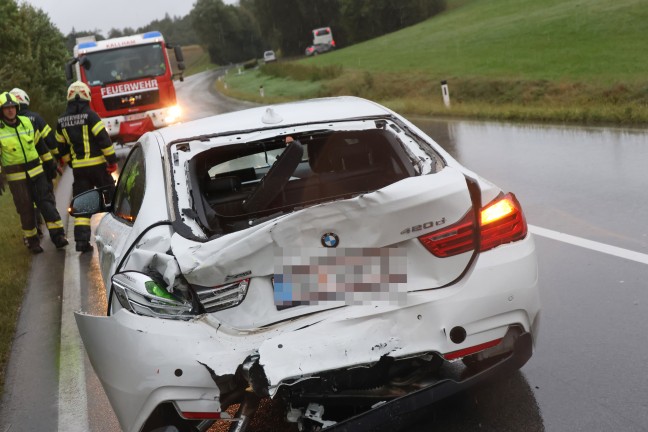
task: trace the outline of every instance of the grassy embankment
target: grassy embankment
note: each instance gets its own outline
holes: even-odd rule
[[[533,0],[449,0],[447,11],[422,23],[382,37],[312,58],[268,65],[240,75],[231,73],[219,84],[220,90],[234,97],[268,103],[330,95],[356,95],[376,100],[398,111],[409,114],[558,122],[632,124],[648,124],[648,57],[642,55],[648,47],[645,30],[648,19],[648,3],[642,0],[548,0],[540,2]],[[448,80],[451,108],[444,107],[440,86],[440,80]],[[259,97],[259,86],[264,88],[265,97]]]
[[[2,395],[5,369],[15,331],[19,310],[30,269],[31,257],[27,249],[23,246],[20,222],[13,203],[8,187],[0,198],[0,260],[0,297],[2,301],[0,305],[0,395]],[[198,45],[182,47],[186,66],[185,77],[215,67],[209,60],[207,53]]]

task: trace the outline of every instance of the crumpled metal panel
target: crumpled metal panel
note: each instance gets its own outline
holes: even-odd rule
[[[340,238],[340,247],[382,247],[395,245],[442,227],[436,226],[420,231],[403,234],[405,229],[431,221],[443,221],[446,226],[460,219],[472,207],[464,175],[454,168],[447,167],[439,173],[405,179],[377,191],[350,199],[318,205],[280,217],[255,227],[229,234],[205,243],[196,242],[174,234],[171,240],[171,245],[183,273],[190,282],[203,285],[218,285],[230,280],[237,275],[265,276],[274,274],[274,248],[307,247],[321,247],[321,236],[327,232],[335,232]],[[432,282],[438,286],[453,280],[462,272],[468,261],[468,255],[442,260],[443,272],[439,273],[439,279]],[[430,265],[434,265],[435,258],[429,253]]]
[[[122,271],[129,270],[133,270],[151,274],[157,273],[162,276],[163,280],[167,284],[169,292],[171,292],[177,276],[180,275],[180,269],[174,256],[166,253],[170,248],[170,244],[169,229],[162,231],[156,231],[154,236],[146,236],[142,243],[137,246],[129,255],[127,260],[124,265]]]

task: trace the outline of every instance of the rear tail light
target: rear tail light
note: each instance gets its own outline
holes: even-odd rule
[[[500,195],[480,211],[479,237],[479,251],[482,252],[503,244],[520,240],[527,236],[527,225],[520,205],[514,194],[509,193]],[[472,210],[458,222],[450,226],[419,237],[420,241],[427,250],[438,257],[448,257],[474,250],[476,246],[475,223]]]
[[[502,244],[508,243],[520,240],[526,237],[527,233],[527,224],[521,207],[517,199],[511,192],[501,198],[499,197],[481,211],[481,240],[480,251],[486,251]]]
[[[237,306],[244,300],[248,290],[250,278],[241,280],[214,287],[195,287],[199,302],[202,304],[206,312],[213,312]]]
[[[188,320],[195,316],[191,303],[169,292],[165,286],[155,281],[149,276],[143,273],[132,271],[128,271],[115,274],[112,278],[112,288],[119,302],[123,308],[139,315],[168,319]]]

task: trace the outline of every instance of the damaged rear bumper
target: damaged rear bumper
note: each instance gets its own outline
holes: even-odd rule
[[[410,417],[418,411],[436,402],[458,393],[501,374],[513,372],[521,368],[530,358],[533,352],[533,338],[531,333],[525,332],[519,336],[515,343],[512,353],[495,364],[483,370],[471,374],[460,380],[447,379],[425,388],[379,405],[370,410],[323,429],[328,432],[354,432],[388,430],[398,430],[410,422]]]
[[[258,356],[258,364],[263,368],[269,394],[273,398],[283,389],[295,389],[329,371],[349,370],[368,367],[387,357],[399,360],[430,353],[447,355],[503,338],[511,326],[519,326],[523,333],[520,339],[530,346],[537,335],[537,324],[540,311],[533,241],[517,242],[515,259],[504,265],[495,255],[483,254],[471,275],[460,283],[444,289],[409,293],[407,305],[402,307],[357,306],[323,311],[261,327],[243,329],[228,325],[211,314],[206,314],[189,321],[172,320],[146,317],[120,310],[107,317],[99,317],[77,312],[75,316],[86,350],[124,431],[139,432],[159,404],[174,401],[179,411],[221,413],[228,405],[228,388],[217,383],[235,375],[250,356]],[[398,413],[408,413],[461,390],[483,379],[480,375],[458,381],[436,381],[433,385],[394,399],[384,398],[374,401],[390,400],[367,412],[372,419],[376,415],[379,423]],[[519,368],[532,354],[517,342],[513,359],[498,363],[494,368]],[[365,415],[338,423],[335,429],[351,424],[348,430],[371,430],[373,422],[364,429]],[[455,327],[465,330],[465,341],[453,340],[451,334]]]

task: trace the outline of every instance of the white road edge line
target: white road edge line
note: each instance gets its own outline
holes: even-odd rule
[[[532,225],[529,225],[528,228],[533,234],[592,250],[621,258],[630,260],[644,264],[648,264],[648,254],[641,253],[582,238],[555,231]]]
[[[75,252],[74,242],[70,238],[70,243],[66,248],[61,321],[61,332],[59,378],[58,432],[86,432],[90,430],[88,422],[87,403],[87,393],[85,375],[85,352],[74,317],[74,312],[81,309],[81,288],[79,270],[79,254]],[[74,233],[73,218],[69,216],[67,233]]]

